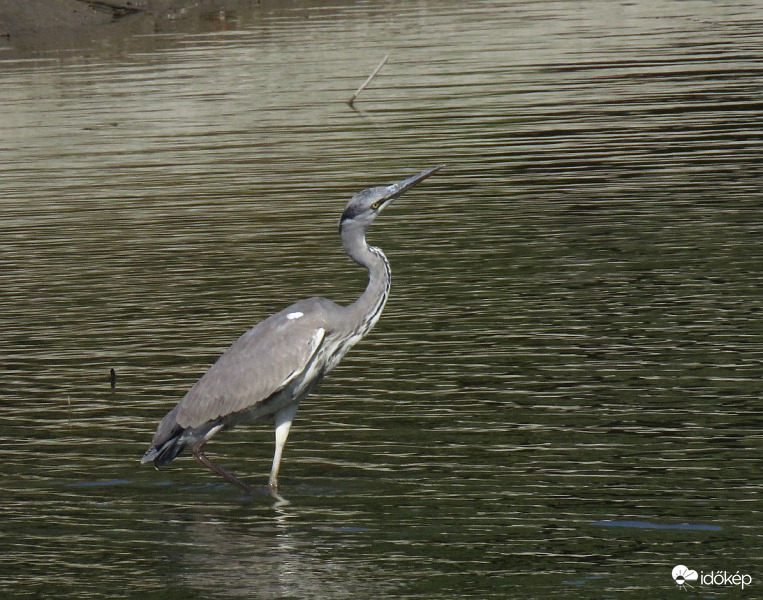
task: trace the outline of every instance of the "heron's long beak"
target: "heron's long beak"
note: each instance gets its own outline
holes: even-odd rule
[[[387,187],[387,199],[392,200],[398,197],[412,187],[429,177],[445,165],[439,165],[427,169],[417,174],[396,183],[392,184]]]

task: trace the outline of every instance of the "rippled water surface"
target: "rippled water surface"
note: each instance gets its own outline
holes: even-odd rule
[[[681,593],[670,576],[674,565],[751,574],[753,588],[693,584],[704,597],[754,597],[761,582],[761,419],[763,212],[763,12],[758,2],[422,2],[294,3],[236,8],[147,33],[145,28],[55,51],[0,49],[0,376],[2,595],[23,598],[663,598]],[[272,453],[272,426],[264,423],[227,432],[208,445],[210,454],[258,488],[249,498],[184,457],[159,472],[138,464],[159,420],[231,342],[260,319],[302,297],[322,295],[348,303],[365,287],[364,272],[344,256],[336,232],[337,217],[351,193],[441,163],[448,166],[383,214],[368,238],[385,249],[394,269],[391,297],[379,325],[302,405],[286,449],[280,504],[264,491]],[[345,101],[388,51],[391,60],[351,110]]]

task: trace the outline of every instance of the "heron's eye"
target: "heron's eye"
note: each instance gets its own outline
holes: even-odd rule
[[[372,203],[371,208],[375,210],[379,208],[380,204],[380,201],[375,201],[377,202]]]

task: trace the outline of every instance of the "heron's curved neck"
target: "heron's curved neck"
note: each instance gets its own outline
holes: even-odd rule
[[[360,228],[351,228],[341,232],[343,246],[347,254],[356,262],[367,269],[369,274],[369,281],[365,290],[358,299],[346,308],[361,328],[363,336],[375,324],[379,317],[388,297],[391,278],[391,273],[389,263],[381,249],[369,246],[365,239],[365,232]]]

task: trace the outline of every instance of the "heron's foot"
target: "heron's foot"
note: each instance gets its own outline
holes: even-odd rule
[[[253,496],[254,494],[253,490],[250,486],[234,476],[231,475],[231,479],[229,481],[240,488],[242,491],[248,495]]]
[[[279,492],[278,483],[277,481],[270,481],[268,485],[268,490],[272,498],[276,500],[276,502],[274,505],[275,508],[286,506],[291,503],[283,497]]]
[[[197,462],[207,467],[222,477],[227,481],[237,486],[248,495],[254,495],[252,488],[232,474],[221,467],[208,458],[200,447],[192,450],[192,453]]]

